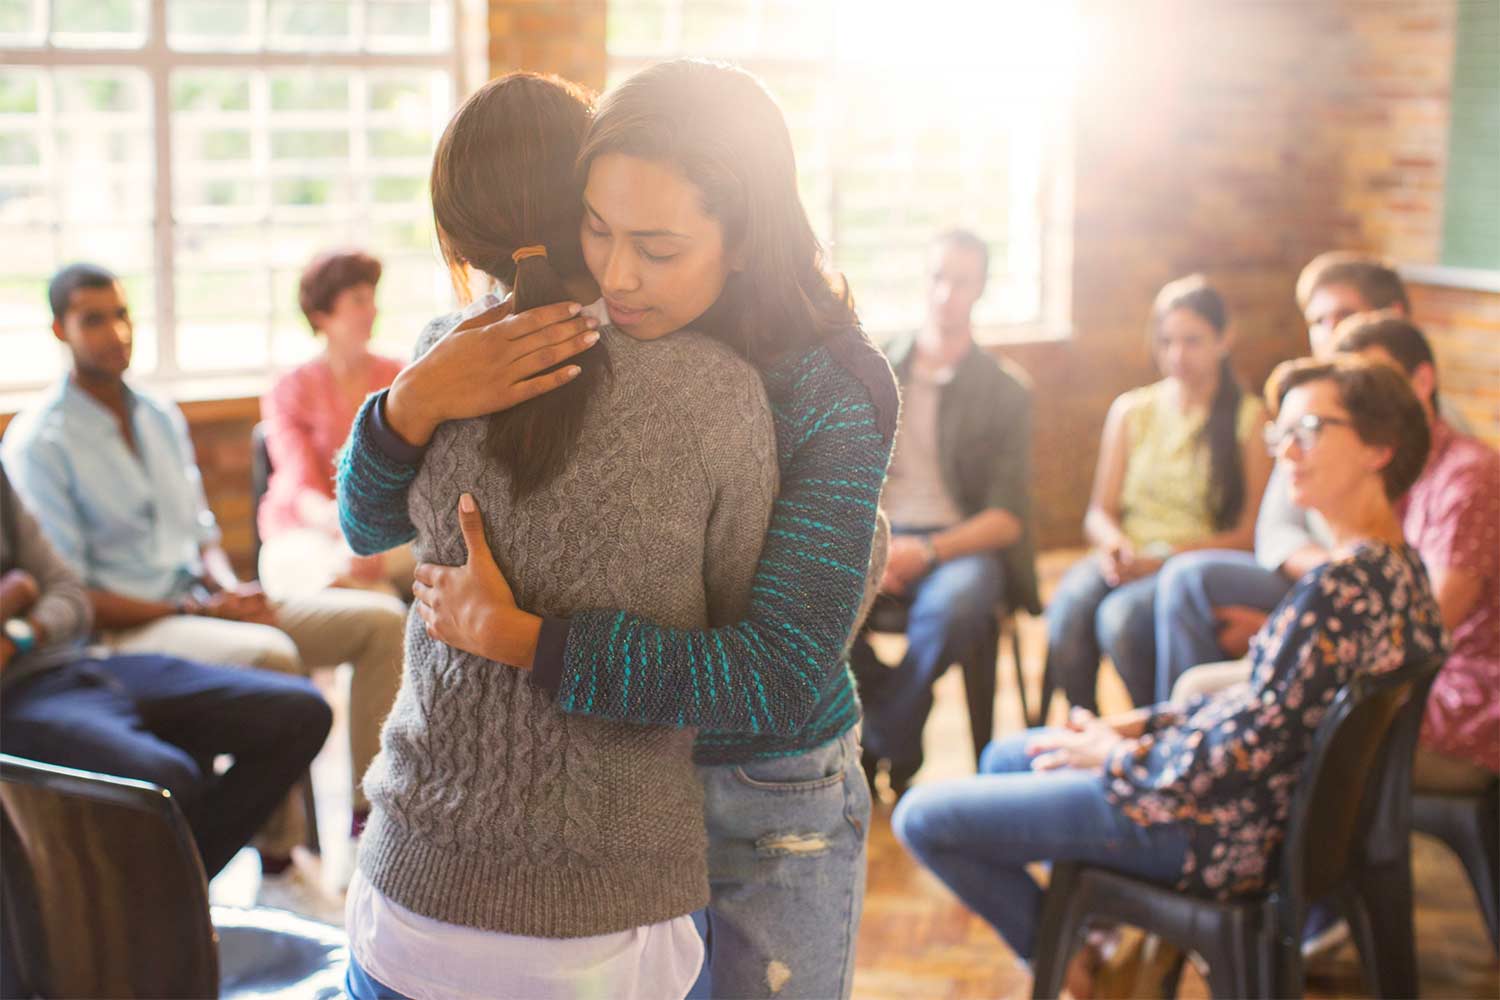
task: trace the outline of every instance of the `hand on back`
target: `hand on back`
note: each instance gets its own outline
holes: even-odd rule
[[[425,445],[438,425],[446,421],[466,419],[504,410],[564,385],[579,373],[576,364],[550,370],[592,346],[598,340],[597,321],[581,314],[577,303],[563,302],[511,315],[507,302],[467,320],[399,374],[386,401],[386,417],[392,429],[413,445]]]

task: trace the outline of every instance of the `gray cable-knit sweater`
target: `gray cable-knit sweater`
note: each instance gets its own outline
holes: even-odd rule
[[[702,793],[691,759],[695,730],[639,726],[562,713],[524,674],[433,641],[414,614],[408,621],[404,680],[382,734],[382,748],[363,780],[373,811],[360,847],[359,866],[373,886],[400,905],[437,920],[506,933],[546,937],[578,937],[613,932],[681,916],[708,901]],[[485,419],[444,424],[435,435],[408,497],[418,559],[452,566],[467,558],[456,515],[460,493],[471,491],[483,513],[488,541],[522,608],[557,616],[592,607],[620,607],[684,629],[732,623],[742,616],[777,486],[774,427],[761,382],[751,366],[714,341],[690,332],[642,343],[606,326],[603,335],[614,373],[588,403],[582,434],[565,473],[517,505],[510,498],[507,474],[482,456]],[[419,354],[458,323],[454,315],[431,324],[417,347]],[[652,670],[638,682],[660,686],[687,680]]]

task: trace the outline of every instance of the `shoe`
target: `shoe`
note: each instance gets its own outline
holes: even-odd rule
[[[861,750],[861,766],[872,796],[877,798],[876,781],[880,768],[881,759],[868,750]]]
[[[1303,931],[1301,948],[1304,962],[1313,962],[1329,957],[1352,939],[1352,934],[1347,921],[1334,915],[1322,907],[1316,906],[1310,909]]]
[[[289,910],[310,918],[337,925],[342,924],[344,904],[342,894],[332,893],[323,888],[321,866],[318,857],[298,848],[300,855],[294,854],[293,864],[278,875],[262,877],[256,894],[256,904]]]
[[[920,769],[923,761],[919,759],[912,763],[898,765],[893,762],[889,768],[889,779],[891,789],[897,801],[906,793],[914,776]]]

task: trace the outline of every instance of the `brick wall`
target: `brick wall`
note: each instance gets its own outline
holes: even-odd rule
[[[605,36],[607,0],[489,0],[489,51],[491,77],[515,70],[554,73],[596,90],[602,90],[606,79]]]
[[[1432,342],[1440,376],[1440,391],[1445,400],[1459,408],[1475,433],[1494,447],[1500,447],[1500,294],[1431,284],[1410,284],[1413,312]]]
[[[1205,271],[1227,296],[1236,335],[1234,362],[1247,385],[1259,386],[1276,362],[1305,352],[1305,332],[1291,295],[1296,273],[1316,253],[1336,246],[1382,254],[1405,264],[1438,261],[1454,17],[1454,0],[1410,0],[1401,4],[1351,0],[1209,0],[1156,0],[1127,4],[1089,0],[1084,5],[1090,41],[1080,79],[1077,121],[1073,338],[1066,342],[998,348],[1032,373],[1037,386],[1036,497],[1043,545],[1077,544],[1105,410],[1116,393],[1154,377],[1142,334],[1150,303],[1162,282],[1191,270]],[[1446,393],[1493,445],[1500,439],[1500,295],[1425,285],[1412,288],[1416,316],[1434,340]]]

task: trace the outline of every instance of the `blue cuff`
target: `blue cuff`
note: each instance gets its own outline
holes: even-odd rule
[[[544,617],[539,634],[530,677],[532,683],[546,691],[555,698],[560,690],[565,664],[565,651],[571,620],[564,618]]]
[[[414,446],[401,437],[389,424],[385,415],[385,407],[390,389],[382,389],[377,395],[374,405],[368,407],[366,431],[373,446],[391,460],[402,464],[414,466],[420,464],[426,450],[426,446]]]

